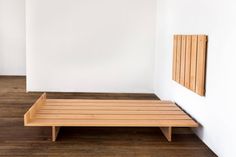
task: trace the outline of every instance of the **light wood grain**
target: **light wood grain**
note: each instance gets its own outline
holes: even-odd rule
[[[207,41],[207,36],[205,35],[174,35],[173,63],[172,78],[174,80],[185,87],[202,96],[206,95],[205,94],[205,85],[206,67],[206,63]]]
[[[52,141],[55,142],[60,130],[60,127],[52,126]]]
[[[59,99],[46,99],[46,93],[37,100],[36,105],[32,106],[34,107],[41,103],[40,107],[37,107],[32,118],[31,117],[30,121],[25,120],[25,126],[52,126],[52,139],[54,142],[59,131],[57,127],[70,126],[79,126],[114,127],[170,127],[196,127],[199,125],[193,120],[175,104],[169,101],[156,101],[152,100],[148,101],[144,100],[139,101],[137,100],[118,100],[120,101],[112,100],[86,100],[72,99],[74,100],[61,99],[61,104]],[[28,118],[27,116],[24,118]]]
[[[206,58],[206,47],[207,37],[205,35],[202,35],[198,36],[198,48],[197,59],[197,63],[196,80],[196,93],[197,93],[202,96],[206,95],[205,94],[205,81],[206,61],[205,62]]]
[[[185,69],[186,55],[186,40],[187,36],[185,35],[182,36],[181,47],[181,55],[180,70],[180,84],[184,86],[185,84]]]
[[[193,91],[195,91],[196,87],[196,76],[197,60],[197,53],[198,37],[197,35],[193,35],[192,38],[192,46],[191,51],[192,49],[191,56],[191,64],[190,79],[190,89]]]
[[[160,127],[160,128],[162,132],[169,142],[173,141],[172,140],[172,127]]]
[[[125,106],[120,107],[114,106],[74,106],[76,105],[70,106],[48,106],[46,105],[41,107],[42,110],[82,110],[80,111],[87,110],[93,110],[100,111],[98,110],[107,111],[152,111],[156,110],[161,111],[180,111],[180,110],[177,106],[169,107],[163,106],[165,107],[133,107],[129,106],[125,107]]]
[[[174,40],[173,38],[174,42],[173,40],[174,43],[173,48],[173,58],[172,73],[172,79],[175,80],[176,80],[176,67],[177,53],[177,37],[178,36],[174,35]]]
[[[46,105],[49,106],[73,106],[71,107],[75,106],[79,106],[84,107],[84,106],[91,107],[97,107],[95,106],[102,107],[107,107],[111,106],[118,107],[172,107],[176,106],[171,102],[172,103],[104,103],[100,102],[94,103],[96,102],[90,103],[83,103],[85,102],[77,103],[63,102],[59,103],[61,102],[55,102],[57,103],[52,102],[48,103],[46,101]]]
[[[42,94],[41,96],[32,106],[24,115],[24,122],[25,124],[30,123],[31,120],[34,119],[36,113],[41,107],[41,106],[45,104],[46,100],[46,93]]]
[[[160,125],[164,125],[163,122],[168,122],[168,126],[172,121],[175,126],[182,125],[190,123],[196,123],[176,105],[168,101],[152,101],[140,100],[142,101],[134,100],[122,100],[118,101],[114,100],[86,100],[72,99],[74,100],[61,99],[61,104],[59,99],[49,99],[45,100],[45,93],[44,96],[41,96],[37,103],[43,98],[45,103],[36,111],[34,117],[31,121],[31,123],[25,123],[25,125],[30,126],[49,126],[47,125],[56,126],[69,126],[71,121],[72,126],[76,126],[76,122],[78,126],[89,126],[89,124],[96,127],[96,122],[98,122],[98,126],[106,125],[110,126],[129,126],[127,125],[135,126],[136,123],[139,126],[150,126],[152,123],[156,126]],[[148,124],[144,124],[145,121]],[[183,123],[186,121],[188,123]],[[63,121],[65,122],[63,125]]]
[[[184,85],[185,87],[190,89],[190,78],[191,62],[191,52],[192,40],[192,36],[187,36],[186,39],[186,54],[185,59],[186,57],[185,62],[185,83]]]
[[[177,56],[176,63],[176,81],[180,83],[180,78],[181,64],[181,44],[182,38],[179,34],[177,37],[177,47],[176,58]]]
[[[87,126],[106,127],[165,127],[169,126],[176,127],[197,127],[198,125],[192,119],[188,120],[175,120],[171,119],[155,120],[146,120],[138,119],[132,120],[128,119],[120,120],[122,119],[116,120],[86,120],[68,119],[35,119],[27,126],[84,126],[89,127]]]
[[[154,111],[146,110],[139,110],[127,111],[121,110],[123,111],[117,110],[119,111],[111,110],[77,110],[73,109],[69,110],[62,110],[58,109],[52,110],[47,110],[43,109],[37,112],[40,113],[57,114],[95,114],[99,115],[108,114],[114,114],[118,115],[131,114],[141,115],[152,114],[161,114],[159,115],[168,114],[184,114],[184,112],[182,111],[171,111],[173,110],[164,111],[152,110]]]
[[[161,104],[172,103],[171,101],[159,100],[104,100],[88,99],[47,99],[46,102],[49,103],[55,103],[59,102],[60,104],[63,103],[71,103],[69,104],[78,103],[91,103],[95,104],[94,103],[98,104],[99,103],[103,103],[104,105],[108,103],[110,103],[117,104],[115,103],[121,104],[126,103],[126,104],[128,103],[133,104],[134,102],[135,106],[137,104]],[[88,105],[90,104],[85,104]]]
[[[150,114],[142,115],[125,115],[125,114],[121,116],[122,115],[114,115],[110,114],[104,115],[80,115],[74,114],[76,115],[70,114],[40,114],[38,113],[35,118],[38,119],[63,119],[68,120],[72,119],[77,120],[77,119],[84,120],[119,120],[119,119],[123,120],[127,119],[128,120],[160,120],[164,119],[169,120],[173,119],[174,120],[189,120],[191,119],[188,115],[184,114],[174,115],[174,114],[156,115],[158,114],[148,115]]]

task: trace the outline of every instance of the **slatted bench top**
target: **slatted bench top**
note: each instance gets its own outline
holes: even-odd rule
[[[149,100],[94,100],[72,99],[46,99],[46,94],[43,94],[37,101],[28,111],[24,116],[24,122],[25,126],[107,126],[107,127],[111,126],[133,127],[131,126],[140,127],[197,127],[198,125],[192,118],[183,111],[174,103],[169,101]]]

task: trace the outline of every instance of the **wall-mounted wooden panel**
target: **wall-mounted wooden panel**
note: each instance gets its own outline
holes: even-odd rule
[[[173,64],[172,79],[189,89],[193,91],[202,96],[206,95],[205,94],[205,83],[206,63],[207,41],[207,36],[205,35],[174,35],[174,38],[173,43],[174,41],[173,50]]]

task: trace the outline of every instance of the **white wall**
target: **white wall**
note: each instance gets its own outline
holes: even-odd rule
[[[236,30],[236,0],[190,0],[157,0],[157,31],[155,71],[155,93],[163,99],[169,99],[175,101],[189,113],[198,120],[203,127],[195,130],[199,137],[213,150],[221,157],[232,157],[236,155],[235,143],[236,139],[236,122],[235,124],[236,116],[235,89],[236,89],[236,48],[235,44]],[[172,76],[172,56],[173,34],[209,34],[206,88],[206,97],[201,97],[171,80]]]
[[[26,7],[27,35],[27,91],[65,91],[88,92],[153,92],[154,51],[156,4],[156,0],[60,0],[26,0]]]
[[[26,62],[25,41],[25,0],[0,0],[0,75],[25,75],[26,71]]]

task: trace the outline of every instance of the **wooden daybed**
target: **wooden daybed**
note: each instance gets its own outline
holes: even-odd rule
[[[100,100],[66,99],[46,99],[46,94],[45,92],[27,112],[24,116],[24,126],[48,126],[52,127],[52,141],[56,141],[56,138],[59,131],[60,127],[67,126],[79,126],[114,127],[160,127],[167,140],[171,142],[172,127],[198,127],[198,123],[196,122],[176,105],[172,102],[168,101],[152,100]]]

